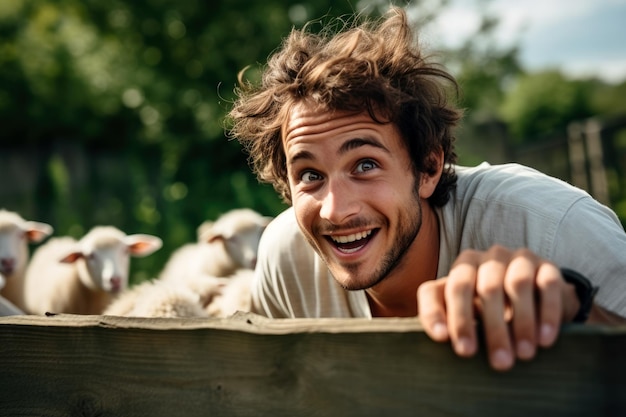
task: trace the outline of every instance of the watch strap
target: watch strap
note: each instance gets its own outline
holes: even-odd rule
[[[561,273],[564,280],[569,283],[574,285],[577,296],[579,300],[580,306],[579,310],[572,320],[572,322],[582,323],[586,322],[589,317],[593,303],[594,298],[599,288],[593,285],[590,280],[578,272],[568,268],[561,268]]]

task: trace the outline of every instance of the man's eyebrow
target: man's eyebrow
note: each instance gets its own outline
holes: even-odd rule
[[[377,140],[373,138],[367,137],[357,137],[359,138],[354,138],[347,141],[341,146],[339,150],[339,154],[344,154],[349,151],[364,146],[372,146],[380,149],[385,151],[385,152],[389,153],[389,151],[382,143]]]
[[[366,137],[359,137],[348,140],[342,144],[338,152],[341,156],[349,151],[356,149],[363,146],[372,146],[382,150],[389,153],[389,150],[380,142],[372,138]],[[295,154],[290,158],[288,158],[288,164],[293,165],[296,161],[301,160],[312,160],[316,159],[313,153],[303,150]]]
[[[313,154],[311,152],[307,151],[299,151],[290,158],[287,158],[287,162],[289,165],[293,165],[294,163],[295,162],[302,159],[303,160],[314,160],[315,158]]]

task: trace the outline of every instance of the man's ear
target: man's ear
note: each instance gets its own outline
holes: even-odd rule
[[[432,153],[429,158],[430,160],[429,166],[437,168],[432,174],[423,171],[420,175],[419,197],[423,199],[427,199],[431,197],[435,190],[437,185],[439,182],[442,174],[444,162],[444,156],[443,151],[441,149]]]

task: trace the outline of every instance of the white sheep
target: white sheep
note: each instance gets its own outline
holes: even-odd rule
[[[239,311],[250,312],[251,304],[251,290],[254,277],[254,270],[250,269],[239,269],[232,275],[228,279],[224,286],[214,297],[205,309],[210,317],[228,317]]]
[[[24,309],[23,294],[24,275],[30,256],[28,243],[39,243],[53,233],[53,227],[45,223],[25,220],[16,212],[0,209],[0,280],[4,282],[0,287],[0,295],[21,309]]]
[[[240,268],[254,269],[257,259],[258,246],[261,235],[272,217],[264,216],[251,209],[244,208],[230,210],[213,221],[206,221],[197,228],[198,241],[184,245],[171,254],[158,279],[173,279],[178,281],[205,275],[213,277],[225,277],[230,275]]]
[[[69,237],[52,238],[35,251],[26,272],[24,293],[26,311],[32,314],[59,313],[86,314],[100,314],[113,299],[118,294],[127,288],[131,254],[136,257],[147,256],[162,247],[162,240],[155,236],[143,234],[128,235],[113,226],[96,226],[79,240]]]
[[[158,279],[146,281],[129,288],[117,297],[105,310],[102,314],[109,315],[131,317],[163,317],[167,318],[182,317],[209,317],[205,308],[220,291],[225,284],[225,278],[213,277],[203,277],[191,285],[191,281],[186,281],[184,285],[173,280],[164,281]]]
[[[231,278],[239,275],[239,270],[252,271],[256,263],[258,244],[263,231],[271,219],[250,209],[233,209],[213,221],[206,221],[197,228],[197,242],[186,244],[174,252],[166,264],[161,274],[155,279],[138,285],[125,291],[102,313],[108,315],[151,317],[200,317],[213,316],[222,317],[233,309],[249,309],[249,290],[243,285],[243,279],[238,279],[231,282]],[[241,302],[235,295],[237,287],[243,295]],[[220,298],[220,303],[214,305],[214,300]],[[236,307],[231,307],[229,303],[236,303]]]
[[[156,279],[144,282],[129,288],[117,297],[105,310],[102,314],[107,315],[133,317],[218,317],[223,318],[228,317],[239,311],[249,311],[251,304],[251,286],[254,275],[254,271],[250,269],[241,269],[228,277],[216,277],[204,276],[182,282]]]

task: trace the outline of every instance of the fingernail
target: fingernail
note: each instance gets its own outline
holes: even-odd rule
[[[457,340],[455,346],[456,353],[463,356],[468,356],[473,354],[475,349],[474,344],[469,338],[465,337],[462,337]]]
[[[492,365],[495,369],[502,370],[507,369],[511,367],[513,363],[513,359],[512,355],[508,350],[502,349],[498,349],[492,353],[491,357],[491,361]]]
[[[445,324],[441,323],[435,323],[433,327],[433,335],[435,339],[439,340],[443,340],[447,339],[448,336],[447,327]]]
[[[530,359],[534,356],[535,352],[535,346],[530,341],[526,340],[520,340],[517,344],[517,356],[521,359]]]
[[[542,324],[540,328],[540,342],[542,346],[547,346],[554,342],[556,336],[556,332],[555,327],[549,324]]]

